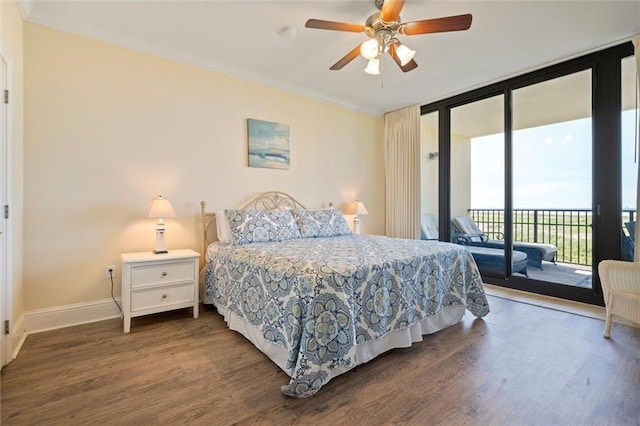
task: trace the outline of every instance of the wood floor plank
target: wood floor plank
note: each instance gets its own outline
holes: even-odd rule
[[[640,425],[640,330],[614,323],[611,340],[602,338],[603,321],[490,296],[491,314],[481,321],[467,314],[461,323],[427,337],[410,348],[397,349],[333,379],[311,398],[300,400],[281,395],[280,388],[289,378],[242,336],[227,329],[221,316],[211,310],[203,310],[199,319],[192,319],[190,309],[134,318],[131,334],[124,334],[119,319],[29,335],[18,358],[2,370],[0,406],[2,425],[45,424],[222,424],[379,424],[512,425],[583,424]]]

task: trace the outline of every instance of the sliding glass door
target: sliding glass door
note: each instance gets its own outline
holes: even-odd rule
[[[512,116],[513,206],[512,210],[513,226],[512,236],[515,249],[526,252],[529,259],[529,276],[533,279],[564,285],[592,288],[592,192],[592,151],[592,72],[588,69],[521,88],[512,91]]]
[[[504,113],[504,95],[497,95],[460,106],[451,109],[450,151],[451,165],[451,223],[452,241],[469,247],[480,270],[485,276],[506,277],[506,249],[504,243],[505,177],[504,166],[505,162]],[[525,268],[517,268],[516,272],[522,272]]]
[[[638,151],[634,146],[638,125],[638,114],[633,46],[626,43],[433,103],[422,107],[422,114],[436,114],[438,125],[438,179],[439,197],[440,239],[469,246],[485,282],[528,291],[590,303],[603,304],[596,265],[603,259],[632,259],[635,242],[634,229],[637,217],[635,208]]]
[[[621,212],[622,216],[621,239],[621,260],[633,261],[636,243],[635,238],[635,227],[637,220],[636,204],[637,194],[638,159],[640,154],[638,150],[639,126],[640,119],[638,85],[636,74],[635,56],[629,56],[621,60],[621,144],[620,159],[622,171],[622,197]]]

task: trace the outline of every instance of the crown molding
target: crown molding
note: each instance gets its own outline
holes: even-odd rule
[[[344,99],[333,97],[305,87],[295,85],[283,80],[266,78],[248,70],[236,66],[195,55],[186,54],[169,49],[165,49],[156,45],[137,42],[111,34],[104,34],[89,28],[84,28],[82,33],[70,29],[70,25],[60,22],[55,25],[32,17],[29,22],[80,36],[120,47],[152,55],[180,63],[197,67],[238,79],[252,82],[298,95],[303,96],[351,110],[374,116],[381,116],[387,111],[382,111],[369,105],[360,105]],[[34,0],[26,0],[32,4]]]
[[[36,7],[35,0],[16,0],[19,10],[22,16],[23,20],[28,20],[28,19],[30,15]]]

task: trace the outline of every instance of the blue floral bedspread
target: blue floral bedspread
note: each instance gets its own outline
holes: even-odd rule
[[[258,243],[242,245],[214,244],[209,248],[205,290],[208,298],[257,327],[267,341],[288,348],[288,366],[293,372],[290,383],[281,389],[288,396],[305,397],[312,395],[331,378],[331,371],[338,367],[347,369],[356,365],[355,346],[360,343],[372,341],[392,331],[406,328],[451,306],[464,306],[477,317],[483,317],[490,311],[477,267],[470,253],[464,246],[438,242],[355,235],[337,237],[300,239],[271,243]]]

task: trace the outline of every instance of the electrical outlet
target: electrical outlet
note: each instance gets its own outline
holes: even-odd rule
[[[107,279],[111,278],[112,275],[115,275],[115,266],[113,265],[109,265],[105,267],[105,276]]]

